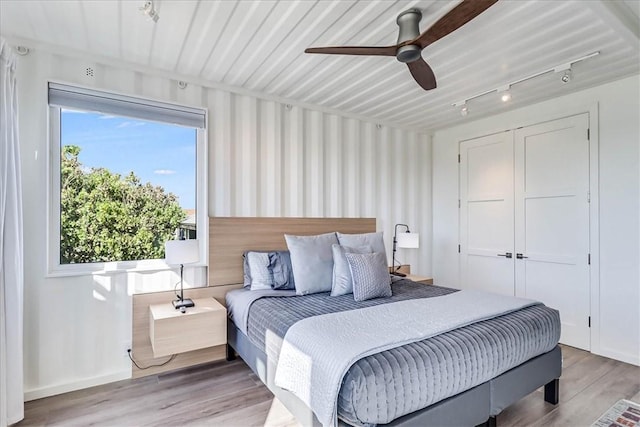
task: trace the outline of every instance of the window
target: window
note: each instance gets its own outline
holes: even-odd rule
[[[49,271],[53,273],[71,274],[105,269],[164,268],[164,242],[176,237],[193,239],[200,236],[201,255],[205,253],[206,239],[205,137],[205,110],[50,83],[49,98],[51,137],[51,173]]]

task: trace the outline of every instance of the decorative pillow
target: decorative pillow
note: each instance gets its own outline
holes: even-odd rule
[[[243,255],[244,259],[244,287],[254,290],[263,289],[274,289],[278,290],[291,289],[295,289],[295,284],[291,264],[290,256],[288,251],[248,251]]]
[[[290,254],[295,282],[296,294],[303,295],[331,291],[332,282],[333,264],[332,245],[338,243],[335,233],[329,233],[313,236],[302,236],[284,235]]]
[[[374,253],[382,253],[387,260],[384,241],[382,232],[378,232],[358,234],[344,234],[337,232],[337,236],[340,245],[351,247],[360,247],[368,245],[372,247]]]
[[[333,244],[332,249],[334,266],[333,269],[333,278],[332,283],[331,296],[337,296],[353,293],[353,283],[352,276],[349,265],[345,256],[345,253],[357,253],[361,254],[366,253],[372,253],[373,249],[368,245],[355,248]]]
[[[355,301],[364,301],[370,299],[381,297],[392,297],[392,292],[390,284],[391,280],[386,261],[386,256],[382,253],[363,254],[345,253],[352,274],[353,282],[353,293]]]

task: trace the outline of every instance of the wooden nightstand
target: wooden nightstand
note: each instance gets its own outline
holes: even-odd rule
[[[194,299],[195,307],[187,308],[185,313],[176,310],[170,302],[149,306],[149,331],[154,357],[160,357],[225,344],[226,340],[226,309],[213,298],[204,298],[202,299]]]
[[[433,279],[431,278],[416,275],[412,275],[411,272],[410,265],[405,264],[398,267],[396,271],[406,274],[404,278],[420,283],[429,285],[433,285]],[[390,273],[393,267],[389,267]]]
[[[431,278],[409,274],[404,278],[411,280],[415,282],[424,284],[429,285],[433,285],[433,279]]]

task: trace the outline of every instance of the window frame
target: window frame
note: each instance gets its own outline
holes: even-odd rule
[[[148,272],[168,270],[173,269],[163,259],[61,264],[60,259],[60,204],[61,190],[60,186],[61,160],[61,112],[63,107],[49,104],[47,95],[48,154],[47,165],[48,169],[47,198],[47,277],[74,276],[93,274],[102,274],[132,272]],[[84,87],[78,85],[52,81],[48,81],[46,89],[48,95],[49,83],[58,84],[63,84],[82,90],[98,91],[107,94],[112,94],[116,97],[127,97],[141,102],[170,104],[178,108],[198,109],[204,113],[204,128],[195,127],[196,131],[196,178],[195,182],[196,190],[196,227],[199,244],[200,262],[188,265],[191,267],[208,267],[208,216],[207,161],[208,157],[207,148],[207,136],[208,112],[206,108],[183,105],[174,102],[158,101],[138,96],[125,95],[116,92]],[[158,120],[157,122],[171,124],[170,122]]]

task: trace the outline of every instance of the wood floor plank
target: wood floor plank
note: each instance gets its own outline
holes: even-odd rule
[[[590,353],[573,347],[567,346],[562,346],[562,350],[563,368],[567,368],[580,361],[592,355]]]
[[[599,416],[620,399],[630,398],[640,391],[640,368],[617,361],[615,368],[582,391],[579,396],[561,404],[554,410],[536,422],[531,426],[572,426],[591,425]]]
[[[118,382],[25,403],[25,419],[16,426],[95,425],[100,426],[160,426],[193,425],[301,427],[292,415],[269,391],[241,359],[231,362],[223,361],[192,367],[178,371]],[[640,368],[563,345],[564,366],[560,384],[560,404],[554,405],[544,402],[542,390],[537,390],[504,410],[498,417],[499,427],[544,426],[577,426],[588,425],[620,398],[640,401]]]

